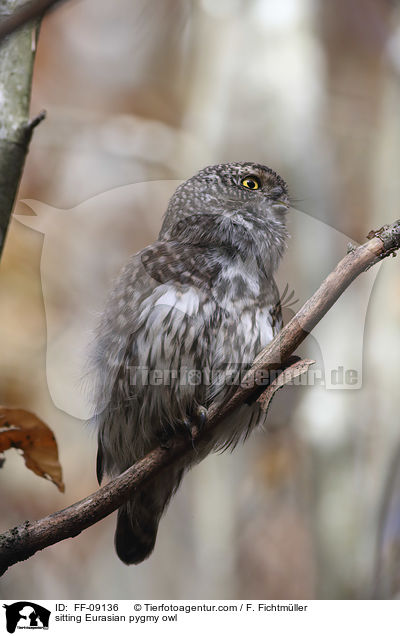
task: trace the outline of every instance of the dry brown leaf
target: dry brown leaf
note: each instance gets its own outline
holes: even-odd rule
[[[261,395],[257,400],[262,410],[267,413],[272,399],[277,390],[281,388],[306,371],[315,361],[307,359],[300,359],[280,373]]]
[[[10,448],[17,448],[22,451],[26,466],[36,474],[52,481],[62,493],[65,489],[62,479],[62,469],[58,460],[58,450],[56,441],[53,433],[49,427],[35,415],[25,410],[0,407],[0,454]]]

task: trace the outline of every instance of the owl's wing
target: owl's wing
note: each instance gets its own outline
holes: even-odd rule
[[[213,278],[217,276],[220,265],[211,261],[203,249],[172,242],[159,241],[132,256],[121,272],[109,295],[107,303],[96,331],[96,336],[90,357],[92,368],[107,368],[107,378],[98,386],[97,393],[102,395],[115,380],[122,364],[128,344],[146,322],[154,308],[163,306],[178,309],[187,315],[193,315],[198,307],[200,301],[208,301]]]
[[[201,390],[198,384],[182,384],[177,375],[166,384],[161,382],[148,388],[148,380],[143,380],[143,368],[160,372],[183,368],[196,369],[203,367],[201,356],[207,346],[205,340],[205,316],[215,315],[215,302],[210,296],[210,287],[217,265],[210,264],[203,252],[184,245],[160,241],[132,257],[122,271],[112,290],[100,321],[91,355],[91,367],[94,378],[93,401],[97,410],[95,419],[99,428],[98,476],[102,476],[103,466],[108,470],[101,443],[101,431],[108,427],[107,435],[112,434],[112,419],[123,417],[126,422],[121,428],[131,431],[132,438],[121,445],[135,447],[138,457],[149,449],[144,440],[151,437],[152,421],[164,421],[171,424],[184,418],[195,397]],[[126,463],[130,466],[133,458],[128,456]]]

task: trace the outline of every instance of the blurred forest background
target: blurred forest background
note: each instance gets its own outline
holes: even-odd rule
[[[35,131],[17,199],[34,199],[63,210],[62,215],[48,209],[47,220],[62,252],[57,268],[58,247],[42,289],[40,266],[44,235],[13,220],[0,269],[0,369],[1,403],[32,410],[51,426],[57,438],[66,486],[66,494],[29,472],[15,451],[8,451],[0,476],[1,522],[2,530],[63,508],[95,490],[95,437],[73,409],[57,408],[50,395],[63,395],[64,358],[54,344],[68,333],[67,345],[72,348],[84,295],[100,297],[126,256],[156,239],[163,210],[144,195],[135,203],[115,189],[128,184],[185,179],[209,163],[252,160],[270,165],[288,181],[296,208],[356,242],[363,242],[369,230],[400,217],[400,3],[392,0],[72,0],[49,15],[42,24],[35,67],[31,112],[46,108],[49,117]],[[400,597],[400,432],[399,428],[400,274],[397,260],[388,260],[379,268],[366,315],[357,311],[359,287],[349,288],[324,331],[341,356],[363,337],[363,369],[362,388],[329,390],[316,386],[286,388],[274,399],[268,431],[257,431],[247,443],[230,454],[212,456],[188,474],[161,523],[154,555],[141,566],[126,568],[113,552],[114,514],[86,531],[12,567],[0,581],[0,598],[132,598],[207,599],[250,598],[286,599]],[[323,242],[294,223],[288,252],[278,279],[304,301],[343,254],[328,231]],[[107,195],[90,206],[88,214],[75,215],[75,206],[107,191]],[[50,394],[46,369],[46,344],[54,351],[47,364],[57,388]],[[302,347],[302,353],[320,358],[315,338]],[[18,214],[32,214],[24,204],[17,203]],[[121,205],[126,212],[123,223],[118,221]],[[288,318],[296,307],[285,309]]]

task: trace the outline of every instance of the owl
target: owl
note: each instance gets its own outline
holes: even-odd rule
[[[256,356],[274,337],[282,326],[278,291],[273,276],[287,242],[286,215],[289,205],[287,187],[283,179],[270,168],[256,163],[240,162],[206,167],[177,188],[168,205],[158,240],[130,258],[112,288],[97,328],[89,361],[94,375],[93,399],[96,411],[93,419],[98,431],[97,475],[100,484],[104,474],[112,477],[122,472],[168,438],[190,432],[192,423],[200,425],[210,405],[218,406],[229,398]],[[119,508],[115,538],[116,553],[125,564],[137,564],[147,558],[153,550],[161,516],[186,471],[212,451],[233,447],[263,420],[264,415],[255,403],[242,406],[219,427],[205,442],[197,441],[191,454],[169,467]]]

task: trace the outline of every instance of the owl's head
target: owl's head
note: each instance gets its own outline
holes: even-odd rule
[[[220,246],[247,255],[252,252],[264,260],[269,259],[274,269],[285,246],[287,235],[285,214],[290,206],[286,182],[270,168],[260,164],[249,162],[240,162],[208,166],[179,186],[170,200],[159,237],[162,240],[176,240],[188,244],[210,246]]]

